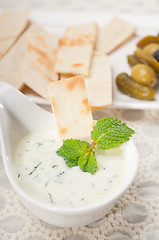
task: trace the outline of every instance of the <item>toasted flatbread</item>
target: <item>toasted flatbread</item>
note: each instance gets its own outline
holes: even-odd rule
[[[52,73],[52,78],[48,77],[48,72],[38,66],[34,66],[29,60],[26,56],[27,52],[28,44],[28,37],[29,37],[34,33],[35,35],[42,31],[41,27],[36,24],[32,24],[26,31],[18,40],[14,45],[8,52],[0,61],[0,81],[4,81],[7,82],[15,87],[20,90],[24,87],[24,83],[29,87],[33,89],[36,93],[45,98],[48,99],[48,95],[47,84],[51,81],[55,80],[54,81],[58,80],[58,75]],[[36,62],[35,59],[34,57],[34,62]]]
[[[78,75],[83,74],[81,75],[88,76],[89,74],[89,69],[92,55],[96,39],[97,33],[97,26],[94,22],[89,24],[84,24],[67,28],[66,32],[60,40],[60,42],[57,56],[55,64],[55,68],[54,68],[57,73],[61,73]]]
[[[103,108],[112,104],[112,78],[111,69],[109,61],[109,57],[104,54],[98,52],[94,52],[92,59],[90,71],[90,77],[85,79],[87,90],[89,103],[91,107],[92,110],[99,109]],[[70,75],[62,75],[64,74],[60,75],[60,79],[64,79],[68,77],[73,77]]]
[[[38,69],[43,72],[53,81],[58,79],[58,76],[56,72],[55,74],[54,67],[54,63],[58,47],[59,41],[59,37],[51,34],[42,29],[39,29],[39,31],[35,33],[33,32],[28,35],[28,39],[26,56],[29,62],[30,62],[33,68],[34,66],[36,70]]]
[[[41,96],[46,99],[48,99],[48,91],[47,86],[49,82],[56,81],[58,80],[58,74],[54,72],[54,64],[56,53],[58,46],[59,38],[56,36],[46,32],[46,31],[41,28],[40,28],[35,32],[31,32],[27,37],[27,45],[25,55],[25,63],[24,70],[23,72],[28,74],[23,74],[23,79],[24,83],[34,91]]]
[[[21,90],[24,85],[23,76],[22,78],[23,73],[24,59],[25,58],[24,54],[26,50],[27,43],[26,39],[28,34],[33,31],[37,31],[39,28],[39,26],[35,24],[31,24],[30,26],[25,32],[18,40],[8,52],[0,61],[0,81],[4,81],[12,85],[18,89]]]
[[[114,17],[111,21],[99,29],[99,31],[96,44],[96,50],[106,54],[108,54],[110,53],[121,45],[131,37],[132,37],[135,32],[136,28],[135,26],[118,17]]]
[[[51,102],[59,133],[60,139],[61,140],[69,138],[79,139],[81,140],[90,141],[91,136],[91,132],[93,128],[93,120],[91,111],[90,106],[88,100],[86,88],[84,78],[83,76],[78,76],[66,79],[49,84],[48,89]]]
[[[22,72],[22,79],[26,86],[27,86],[33,90],[35,92],[42,97],[46,99],[49,99],[47,86],[49,82],[53,82],[46,74],[41,71],[41,73],[38,69],[37,72],[33,66],[25,59],[24,61],[24,65],[22,67],[23,71]]]
[[[91,65],[90,77],[85,79],[88,95],[89,102],[92,110],[96,109],[100,109],[108,106],[112,104],[112,79],[111,68],[109,60],[109,57],[103,54],[98,52],[94,52]]]
[[[1,14],[0,15],[0,58],[3,57],[8,50],[13,44],[19,36],[25,29],[28,26],[29,22],[28,18],[29,16],[29,11],[27,10],[2,10]]]
[[[28,95],[34,95],[40,97],[40,96],[36,94],[38,93],[35,93],[32,89],[25,85],[24,86],[21,91],[23,94]]]
[[[24,52],[26,48],[26,39],[25,37],[30,30],[31,32],[32,26],[30,26],[26,31],[18,40],[14,45],[8,52],[0,61],[0,81],[4,81],[12,85],[18,89],[21,90],[24,84],[23,80],[22,79],[22,67],[24,64]]]

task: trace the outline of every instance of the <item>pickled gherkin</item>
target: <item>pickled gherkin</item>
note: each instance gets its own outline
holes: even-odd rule
[[[159,41],[159,36],[147,36],[143,38],[137,43],[137,47],[142,48],[143,48],[147,45],[153,43],[157,43],[158,45]]]
[[[141,61],[134,55],[128,55],[127,58],[128,64],[129,62],[130,67],[132,67],[137,64],[141,63]]]
[[[129,75],[125,73],[120,73],[116,78],[116,83],[120,91],[125,94],[131,97],[143,100],[153,100],[155,96],[155,91],[153,89],[143,85],[133,80]]]

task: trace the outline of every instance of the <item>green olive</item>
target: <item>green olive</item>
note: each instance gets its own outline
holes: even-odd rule
[[[139,64],[135,65],[132,69],[132,71],[131,75],[134,80],[140,83],[148,86],[151,87],[155,86],[156,82],[156,76],[155,72],[151,67],[144,64]]]
[[[159,50],[159,44],[157,43],[149,43],[151,44],[147,44],[143,49],[144,52],[150,55],[154,55],[152,54],[157,50]]]
[[[138,48],[137,48],[134,53],[137,58],[142,62],[146,63],[152,67],[158,74],[159,72],[159,62],[155,60],[157,59],[154,58],[154,56],[148,54],[143,51],[142,49]]]

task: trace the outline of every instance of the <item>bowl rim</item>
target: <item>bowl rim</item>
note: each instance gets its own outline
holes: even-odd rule
[[[64,215],[80,215],[84,213],[85,214],[88,212],[94,212],[99,209],[102,208],[108,204],[117,200],[129,187],[132,183],[137,173],[139,162],[139,155],[136,146],[132,140],[129,140],[129,142],[132,146],[134,148],[133,152],[135,165],[134,164],[133,172],[131,177],[132,178],[128,177],[128,182],[124,181],[121,183],[118,189],[106,198],[104,198],[100,201],[94,203],[89,206],[89,205],[81,207],[68,207],[56,206],[47,205],[47,203],[44,203],[37,200],[33,197],[27,193],[25,191],[16,180],[16,176],[13,176],[11,171],[9,169],[8,162],[10,162],[3,159],[8,157],[5,153],[3,144],[1,144],[2,148],[2,154],[4,166],[7,174],[7,176],[13,188],[18,194],[22,199],[26,200],[30,204],[35,206],[41,209],[52,212],[52,213]],[[13,171],[13,175],[14,173],[14,169],[12,169]],[[126,181],[126,176],[125,179]]]

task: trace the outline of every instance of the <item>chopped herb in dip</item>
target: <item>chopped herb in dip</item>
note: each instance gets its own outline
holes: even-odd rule
[[[44,203],[58,206],[69,207],[83,207],[97,202],[113,193],[123,181],[126,174],[128,149],[129,141],[115,148],[106,151],[102,150],[96,150],[95,155],[97,160],[98,166],[96,173],[93,175],[90,173],[82,171],[79,166],[71,167],[73,168],[68,167],[64,159],[56,154],[59,145],[57,141],[58,136],[56,131],[43,131],[39,132],[34,132],[20,140],[15,149],[15,165],[17,173],[17,178],[19,179],[19,183],[27,193],[31,195],[36,199]],[[37,147],[37,142],[43,144],[39,147]],[[51,142],[50,139],[54,139],[54,142]],[[29,151],[25,151],[26,146]]]

